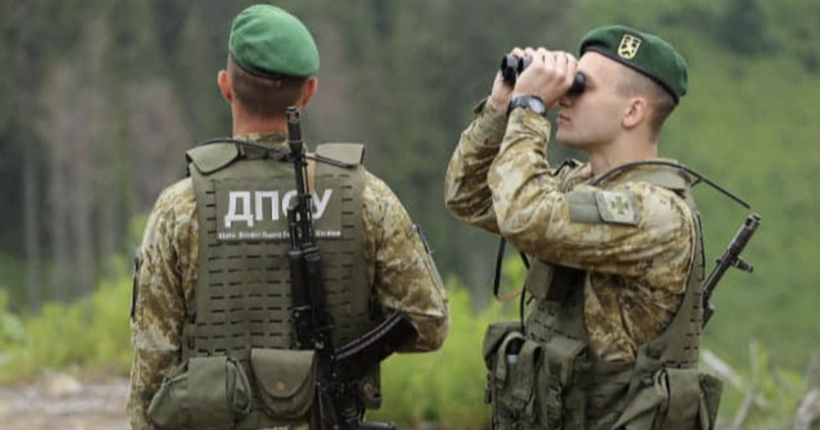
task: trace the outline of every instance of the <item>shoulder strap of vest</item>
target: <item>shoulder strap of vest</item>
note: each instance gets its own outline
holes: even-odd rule
[[[206,175],[212,173],[221,169],[233,162],[240,154],[239,150],[235,144],[229,143],[214,143],[212,144],[198,146],[187,151],[186,156],[189,163],[194,165],[201,173]]]
[[[644,181],[654,185],[669,189],[675,191],[682,191],[688,188],[691,180],[682,170],[666,166],[658,166],[657,168],[643,172],[639,172],[633,175],[631,179]]]
[[[702,313],[701,303],[701,285],[703,278],[705,259],[703,254],[702,229],[696,205],[691,193],[691,178],[681,169],[670,166],[659,165],[658,168],[636,174],[635,178],[672,190],[682,197],[694,216],[696,238],[693,253],[693,259],[690,265],[686,289],[680,305],[676,313],[665,330],[639,348],[636,364],[638,372],[649,372],[660,363],[677,367],[691,367],[697,365]]]
[[[366,146],[364,144],[354,143],[325,143],[323,144],[317,145],[316,152],[317,156],[333,160],[352,165],[359,165],[363,163]]]

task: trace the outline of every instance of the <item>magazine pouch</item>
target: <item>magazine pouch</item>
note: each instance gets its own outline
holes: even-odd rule
[[[536,412],[536,401],[534,393],[535,381],[541,361],[541,346],[534,342],[526,339],[520,330],[521,322],[503,322],[490,325],[485,335],[484,344],[484,356],[488,374],[485,400],[492,405],[492,425],[494,430],[518,430],[538,427]]]

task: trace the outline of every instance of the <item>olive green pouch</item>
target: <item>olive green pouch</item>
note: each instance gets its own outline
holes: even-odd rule
[[[520,321],[507,321],[490,324],[487,328],[483,341],[483,355],[488,371],[492,368],[496,358],[496,353],[500,347],[501,342],[512,332],[522,333],[522,325]]]
[[[700,373],[695,369],[664,368],[654,374],[651,381],[638,390],[621,415],[613,428],[629,430],[691,430],[695,429],[709,430],[714,427],[723,382],[711,375]]]
[[[540,422],[544,427],[549,429],[562,427],[562,423],[581,424],[584,420],[586,401],[584,392],[575,385],[576,372],[578,368],[586,366],[588,362],[586,343],[563,336],[556,335],[544,346],[544,363],[541,367],[538,377],[537,394],[539,409],[538,413]]]
[[[651,430],[658,429],[661,421],[664,417],[669,400],[669,392],[666,379],[666,373],[664,369],[654,373],[651,378],[640,381],[641,386],[635,393],[614,425],[612,429],[639,430]]]
[[[526,339],[520,330],[521,326],[520,322],[504,322],[490,325],[485,335],[483,351],[488,372],[486,399],[492,405],[493,415],[493,429],[498,430],[532,428],[538,428],[535,404],[535,396],[534,392],[535,382],[542,359],[541,346],[535,342]]]
[[[252,349],[251,354],[251,365],[258,394],[261,408],[270,416],[277,419],[296,419],[305,415],[311,406],[315,397],[316,385],[316,368],[315,351],[309,350]]]
[[[242,366],[234,360],[226,356],[213,356],[209,357],[194,357],[176,367],[164,380],[160,388],[153,398],[148,409],[148,416],[154,424],[163,429],[182,428],[215,429],[230,428],[239,419],[248,413],[250,408],[251,388]]]

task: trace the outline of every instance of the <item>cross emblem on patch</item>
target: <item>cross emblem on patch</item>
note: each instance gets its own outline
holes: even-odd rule
[[[621,194],[614,196],[609,202],[609,206],[611,210],[621,216],[623,216],[632,211],[631,205]]]
[[[637,225],[639,218],[635,208],[635,203],[630,193],[614,191],[602,190],[596,193],[597,206],[602,220],[609,223],[632,225]]]

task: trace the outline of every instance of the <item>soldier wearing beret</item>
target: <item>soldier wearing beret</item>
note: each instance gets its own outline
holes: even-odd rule
[[[243,10],[233,21],[229,40],[227,68],[218,73],[217,85],[232,111],[233,140],[198,146],[187,153],[189,176],[163,190],[150,214],[136,261],[131,321],[133,354],[128,412],[132,429],[217,429],[306,428],[313,405],[316,366],[309,351],[295,350],[292,322],[286,213],[294,194],[294,166],[287,158],[287,107],[304,107],[317,91],[318,50],[309,31],[296,17],[272,5],[256,5]],[[398,312],[411,323],[417,334],[395,348],[400,352],[438,350],[449,329],[448,299],[422,234],[389,186],[361,166],[363,146],[353,144],[319,144],[307,167],[308,187],[312,193],[317,246],[321,250],[326,306],[334,322],[332,337],[337,346],[351,342],[380,324],[389,313]],[[344,419],[359,419],[365,408],[379,407],[378,363],[349,384],[357,393]],[[313,162],[321,156],[344,163]]]
[[[658,157],[658,138],[665,121],[687,91],[687,65],[673,47],[660,37],[616,24],[591,30],[580,42],[580,60],[569,53],[538,48],[514,49],[511,55],[532,60],[511,86],[498,73],[488,99],[476,109],[477,117],[462,134],[447,171],[445,189],[446,205],[458,219],[500,236],[531,258],[524,292],[534,299],[525,321],[491,324],[484,339],[484,356],[489,370],[488,397],[492,404],[494,429],[705,429],[713,427],[721,388],[719,380],[697,371],[701,318],[700,304],[704,262],[699,221],[688,175]],[[587,153],[588,162],[569,160],[556,167],[548,163],[551,125],[545,113],[557,106],[556,141]],[[586,85],[569,91],[580,73]]]

